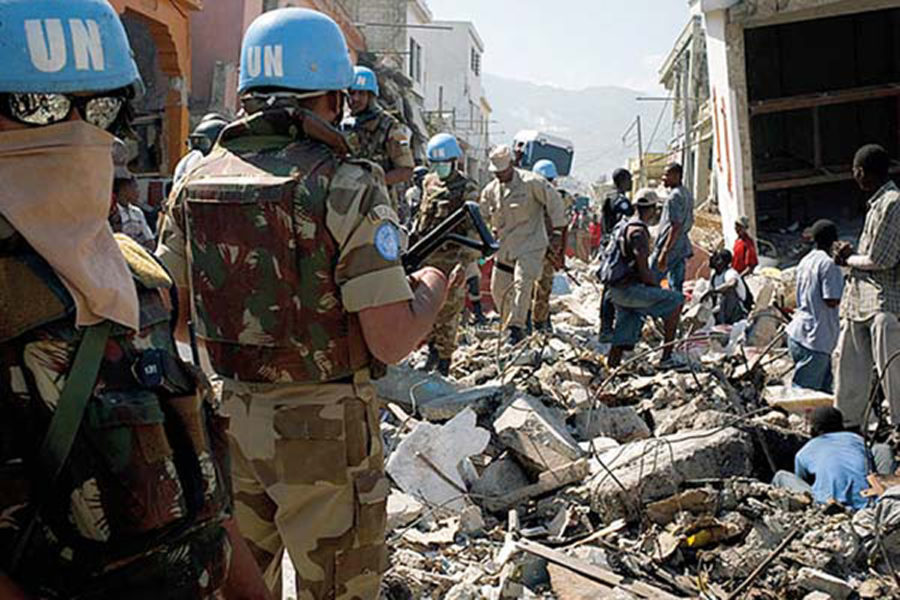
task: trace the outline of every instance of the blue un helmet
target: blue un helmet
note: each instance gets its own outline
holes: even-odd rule
[[[350,89],[353,91],[369,91],[377,96],[379,93],[379,87],[376,74],[369,68],[361,66],[357,66],[354,70],[354,79]]]
[[[454,159],[458,159],[462,156],[462,152],[457,140],[453,135],[446,133],[441,133],[432,137],[429,141],[427,147],[427,157],[430,162],[446,162]]]
[[[554,162],[548,159],[542,159],[535,163],[532,170],[533,172],[542,176],[548,180],[552,181],[558,178],[558,171]]]
[[[298,8],[284,8],[265,13],[253,21],[246,33],[242,44],[239,89],[241,93],[259,87],[275,87],[306,91],[323,91],[346,90],[353,81],[353,69],[346,41],[338,25],[329,17],[317,11]]]
[[[124,28],[116,12],[106,0],[0,0],[0,54],[5,62],[0,73],[0,93],[39,94],[65,94],[79,92],[103,92],[129,87],[140,90],[140,78]]]

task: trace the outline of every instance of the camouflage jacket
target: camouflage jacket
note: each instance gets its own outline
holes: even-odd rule
[[[158,598],[160,590],[167,590],[166,598],[210,598],[224,582],[231,550],[222,524],[231,506],[224,419],[219,417],[194,372],[179,359],[171,328],[171,281],[162,267],[135,242],[122,235],[116,236],[133,274],[140,302],[140,330],[136,332],[117,325],[112,328],[99,374],[68,461],[52,491],[35,459],[65,383],[82,335],[74,324],[74,302],[52,269],[22,241],[0,252],[0,570],[7,570],[29,524],[35,525],[12,577],[34,598]]]
[[[354,157],[374,161],[386,171],[398,168],[413,168],[415,164],[410,145],[411,133],[408,128],[397,119],[379,107],[375,107],[349,120],[345,128]]]
[[[214,370],[221,375],[247,382],[282,383],[318,383],[344,380],[371,364],[356,313],[360,310],[413,298],[400,262],[401,247],[397,215],[390,206],[380,167],[366,161],[343,161],[330,146],[303,133],[303,113],[290,109],[271,109],[232,124],[223,133],[217,150],[196,166],[176,194],[163,227],[160,257],[175,272],[188,268],[198,337],[204,340]]]
[[[437,226],[441,222],[467,202],[479,203],[479,190],[477,184],[457,170],[454,170],[451,176],[446,180],[442,180],[434,173],[427,175],[423,182],[422,199],[416,220],[414,231],[417,236],[421,236]],[[474,236],[474,232],[467,228],[462,228],[458,233],[463,235]],[[458,249],[460,254],[465,254],[459,246],[447,245],[444,250],[451,248]]]

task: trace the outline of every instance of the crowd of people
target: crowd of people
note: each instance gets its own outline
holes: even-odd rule
[[[413,160],[410,130],[378,105],[378,79],[371,69],[352,65],[339,25],[320,12],[291,8],[266,12],[248,28],[243,43],[239,90],[243,113],[231,123],[219,114],[205,117],[192,135],[156,235],[137,204],[137,182],[127,166],[128,104],[141,85],[124,28],[109,3],[97,0],[0,0],[0,17],[12,48],[0,80],[0,170],[7,188],[0,203],[0,534],[0,598],[160,598],[280,598],[283,553],[289,553],[303,598],[375,599],[386,567],[385,522],[388,487],[373,377],[427,343],[427,369],[449,375],[467,294],[477,323],[486,323],[479,283],[481,256],[469,248],[447,242],[411,274],[404,268],[403,251],[466,203],[476,203],[498,242],[489,288],[508,344],[520,344],[532,330],[549,331],[553,278],[565,265],[568,234],[575,232],[578,257],[596,261],[603,286],[600,339],[610,344],[608,365],[615,368],[640,339],[646,317],[663,321],[662,368],[673,368],[695,209],[679,163],[665,168],[665,198],[650,188],[632,194],[632,175],[622,168],[612,175],[616,189],[593,218],[560,189],[556,164],[544,160],[525,170],[520,151],[502,144],[489,153],[491,180],[483,189],[463,173],[460,142],[448,132],[435,135],[427,144],[427,167]],[[816,414],[816,437],[797,458],[797,474],[779,474],[781,484],[801,489],[813,478],[812,495],[859,506],[859,477],[820,465],[833,445],[857,472],[869,459],[860,445],[873,382],[882,383],[896,435],[900,422],[900,189],[888,178],[889,156],[879,147],[866,146],[856,156],[853,172],[861,188],[873,194],[859,248],[838,242],[836,225],[820,220],[808,231],[817,248],[799,264],[797,312],[788,332],[797,385],[830,390],[834,360],[837,410]],[[748,219],[740,218],[734,250],[713,255],[711,295],[718,324],[747,318],[753,299],[744,280],[759,264]],[[101,49],[47,69],[41,22],[71,41],[90,25]],[[181,359],[178,341],[192,348],[194,366]],[[883,470],[891,470],[889,449],[876,456]],[[280,62],[261,68],[259,57]],[[454,232],[471,237],[467,224]]]

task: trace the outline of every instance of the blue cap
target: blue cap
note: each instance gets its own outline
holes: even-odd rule
[[[328,91],[348,89],[353,81],[353,68],[345,38],[338,25],[331,18],[320,12],[298,8],[284,8],[265,13],[253,21],[245,34],[242,47],[239,91],[244,92],[254,88],[275,87],[304,91]]]
[[[361,66],[357,66],[354,70],[354,79],[350,89],[354,91],[366,91],[371,92],[377,96],[379,93],[379,87],[376,74],[369,68]]]
[[[434,162],[444,162],[459,158],[463,155],[457,140],[453,135],[446,133],[441,133],[432,137],[429,141],[427,147],[427,156],[429,161]]]
[[[0,0],[0,54],[3,58],[3,66],[0,70],[0,92],[47,93],[103,92],[131,86],[140,89],[140,76],[123,26],[116,12],[106,0]]]
[[[548,159],[543,159],[536,162],[531,170],[549,180],[554,180],[559,177],[557,168],[554,162]]]

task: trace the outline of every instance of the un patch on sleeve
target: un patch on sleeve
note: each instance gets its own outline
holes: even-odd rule
[[[398,260],[400,251],[400,235],[397,226],[390,222],[385,222],[378,227],[375,233],[375,246],[377,251],[384,260],[391,262]]]

